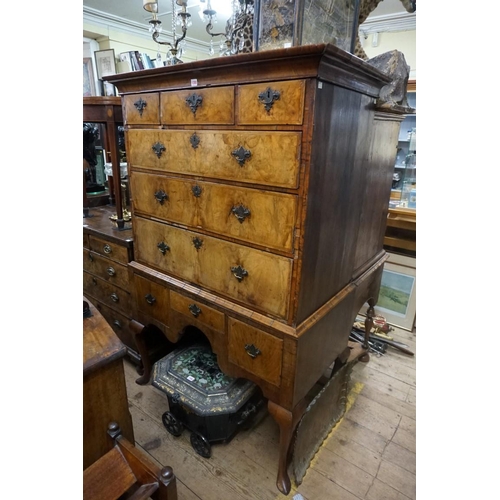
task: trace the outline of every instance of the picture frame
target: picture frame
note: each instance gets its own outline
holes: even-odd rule
[[[385,262],[382,275],[382,279],[378,299],[375,305],[375,313],[384,317],[388,324],[411,332],[414,327],[416,319],[416,258],[398,254],[389,253],[389,259]],[[369,304],[365,304],[359,314],[365,316]]]
[[[109,49],[105,50],[95,51],[94,54],[96,64],[97,72],[98,79],[100,80],[104,77],[116,74],[116,68],[115,53],[114,49]]]
[[[101,83],[103,83],[103,95],[106,96],[115,96],[117,95],[115,86],[109,82],[105,81]]]
[[[92,59],[89,57],[83,57],[83,97],[95,96],[96,92],[94,74],[92,63]]]

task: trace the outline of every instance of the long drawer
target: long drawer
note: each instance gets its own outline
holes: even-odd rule
[[[297,208],[297,196],[293,195],[232,186],[207,182],[194,181],[138,172],[133,172],[131,176],[131,189],[134,194],[133,202],[135,211],[168,221],[184,224],[193,227],[198,227],[247,242],[258,244],[275,249],[291,252],[293,243],[293,237]]]
[[[300,150],[301,132],[272,132],[242,131],[172,130],[130,129],[128,133],[128,146],[127,156],[132,168],[143,168],[179,174],[187,174],[219,179],[291,188],[297,188],[300,159]]]
[[[287,258],[179,228],[163,223],[135,217],[134,221],[136,246],[135,251],[137,261],[154,267],[172,275],[247,304],[255,309],[286,319],[289,299],[289,293],[292,269],[292,259]]]
[[[129,277],[127,267],[124,265],[106,258],[94,252],[84,249],[83,252],[83,269],[109,282],[109,283],[125,289],[129,291]]]
[[[85,294],[94,297],[102,302],[106,305],[122,313],[128,317],[131,317],[131,302],[129,293],[111,284],[84,271],[83,274],[83,288]]]

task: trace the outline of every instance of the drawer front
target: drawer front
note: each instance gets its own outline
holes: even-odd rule
[[[101,278],[116,286],[123,288],[129,292],[129,281],[128,270],[125,265],[109,260],[94,252],[84,249],[83,252],[83,266],[84,270]]]
[[[181,229],[162,223],[135,217],[134,222],[137,261],[157,268],[169,274],[196,284],[242,302],[254,308],[282,318],[286,318],[292,267],[292,260],[290,259],[190,231]]]
[[[128,317],[131,317],[131,302],[129,293],[112,285],[107,282],[84,271],[83,274],[83,283],[84,293],[96,298],[108,306],[122,313]]]
[[[85,233],[83,235],[83,247],[88,249],[89,247],[89,235]]]
[[[305,80],[296,80],[294,81],[281,81],[277,82],[242,85],[238,87],[237,111],[238,123],[247,125],[262,124],[302,125],[303,120],[304,108]]]
[[[166,325],[168,324],[169,300],[169,293],[167,288],[163,286],[136,275],[134,275],[134,284],[137,295],[137,306],[139,310],[145,314],[154,318],[158,321]]]
[[[131,179],[131,189],[134,194],[133,204],[135,210],[164,220],[202,228],[247,242],[258,244],[278,250],[292,251],[293,239],[297,208],[297,196],[292,195],[206,182],[191,181],[137,172],[133,172]]]
[[[128,263],[128,252],[126,247],[117,244],[113,242],[110,242],[100,238],[90,235],[89,238],[89,246],[91,250],[101,255],[110,259],[121,263],[125,265]]]
[[[158,93],[146,94],[125,95],[122,99],[125,124],[140,125],[140,124],[151,125],[160,125],[159,112],[159,103],[160,101]]]
[[[128,347],[136,352],[138,352],[137,346],[136,346],[134,333],[130,330],[129,325],[130,319],[117,311],[97,301],[95,305],[112,328],[120,340]]]
[[[283,341],[280,339],[234,319],[229,318],[228,329],[228,357],[229,361],[254,374],[276,386],[280,385],[282,362]]]
[[[195,175],[219,179],[292,188],[297,187],[300,161],[300,150],[301,132],[295,132],[215,131],[153,130],[129,130],[129,147],[127,154],[131,166],[137,168],[146,168],[166,172]]]
[[[162,92],[160,96],[161,124],[209,124],[230,125],[234,124],[234,87],[229,87],[225,87],[205,89],[192,89],[176,91]]]
[[[196,327],[196,322],[199,322],[213,329],[221,332],[225,331],[224,313],[211,308],[205,304],[172,291],[170,291],[170,298],[171,308],[176,311],[190,317],[190,322],[191,320]]]

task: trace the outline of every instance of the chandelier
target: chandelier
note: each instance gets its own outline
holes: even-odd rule
[[[172,42],[164,41],[160,41],[159,38],[162,31],[161,21],[158,18],[158,0],[143,0],[143,8],[152,14],[153,18],[149,21],[151,34],[154,41],[159,44],[171,47],[167,52],[167,58],[172,65],[184,62],[180,58],[182,55],[182,49],[181,42],[186,38],[187,28],[192,25],[191,14],[187,12],[187,0],[172,0]],[[178,38],[176,31],[178,25],[181,27],[182,35]],[[161,56],[158,50],[157,58],[161,60]],[[181,7],[176,11],[176,5]]]
[[[243,51],[251,51],[247,45],[244,49],[244,43],[249,39],[243,35],[247,32],[246,27],[253,24],[253,14],[254,0],[225,0],[227,4],[231,3],[231,16],[227,21],[224,32],[214,32],[214,25],[217,21],[217,12],[212,5],[212,0],[194,0],[199,4],[206,4],[205,9],[200,5],[200,16],[206,24],[206,31],[210,37],[209,55],[214,55],[214,38],[220,37],[219,43],[220,47],[219,54],[223,56],[236,54]],[[143,0],[143,8],[152,14],[152,18],[149,22],[150,26],[149,30],[154,41],[160,45],[166,45],[170,47],[167,53],[167,64],[171,65],[184,62],[181,59],[188,27],[192,26],[191,14],[187,12],[187,0],[172,0],[172,41],[159,41],[162,30],[162,24],[158,17],[158,0]],[[161,55],[158,48],[157,61],[161,61]],[[180,25],[181,35],[176,31]],[[176,11],[176,6],[180,7]]]
[[[243,50],[244,38],[243,34],[247,24],[253,25],[253,16],[254,0],[230,0],[232,5],[232,13],[226,24],[225,32],[213,33],[213,24],[217,22],[216,17],[217,11],[211,7],[211,0],[207,0],[207,6],[203,13],[204,19],[207,23],[206,30],[210,37],[210,43],[209,54],[214,56],[213,41],[214,37],[221,37],[220,42],[220,55],[223,56],[237,54]],[[203,2],[206,0],[199,0]]]

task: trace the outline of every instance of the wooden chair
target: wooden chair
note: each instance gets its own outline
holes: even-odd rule
[[[108,434],[115,444],[113,448],[83,471],[83,500],[145,500],[151,498],[155,500],[177,500],[176,479],[171,467],[166,466],[160,469],[142,452],[121,435],[121,431],[118,425],[113,422],[108,427]]]

